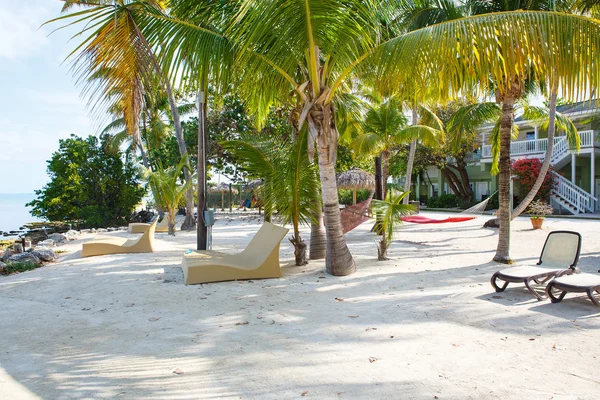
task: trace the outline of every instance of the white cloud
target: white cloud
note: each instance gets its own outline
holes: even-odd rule
[[[41,24],[46,20],[51,17],[50,10],[44,7],[27,5],[23,6],[24,1],[10,1],[2,0],[0,3],[0,36],[2,40],[0,43],[0,58],[5,58],[9,60],[14,60],[36,54],[38,51],[48,44],[48,40],[44,31],[39,29]]]

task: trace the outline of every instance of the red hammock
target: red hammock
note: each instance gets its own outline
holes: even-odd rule
[[[457,222],[462,222],[472,220],[477,217],[451,217],[444,219],[437,219],[429,218],[422,216],[408,216],[406,217],[401,217],[402,221],[406,222],[422,224],[442,223]]]

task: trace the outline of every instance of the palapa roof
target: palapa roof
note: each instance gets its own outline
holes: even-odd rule
[[[375,189],[375,179],[374,175],[368,172],[362,170],[358,168],[353,168],[345,172],[338,174],[337,179],[337,183],[339,188],[346,189],[358,190],[365,189]]]
[[[222,182],[216,186],[209,188],[210,192],[214,193],[218,193],[229,192],[229,184],[227,183]],[[232,185],[231,189],[233,194],[238,194],[238,190],[234,187]]]

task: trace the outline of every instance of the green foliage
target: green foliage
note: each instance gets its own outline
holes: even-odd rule
[[[81,227],[103,227],[125,224],[135,207],[141,200],[146,191],[140,184],[140,173],[133,162],[130,152],[124,155],[118,152],[108,151],[104,144],[106,136],[102,137],[102,144],[98,138],[91,136],[84,139],[71,134],[71,138],[59,140],[59,148],[48,162],[47,172],[51,181],[42,189],[36,191],[36,199],[27,205],[32,207],[32,215],[51,221],[70,221],[79,223]]]
[[[531,215],[530,216],[531,219],[541,219],[545,218],[545,216],[553,214],[553,209],[547,202],[540,200],[531,202],[526,212]]]
[[[339,204],[352,205],[353,201],[353,190],[339,189]],[[367,200],[371,194],[371,190],[357,190],[357,203]]]
[[[427,202],[427,207],[432,208],[455,208],[459,206],[459,202],[457,196],[453,194],[442,194],[441,196],[429,198]]]
[[[169,222],[169,234],[174,236],[174,229],[172,229],[177,212],[178,207],[183,204],[184,198],[187,190],[192,182],[186,181],[184,185],[178,185],[179,178],[187,161],[187,157],[181,159],[179,163],[175,166],[164,169],[160,163],[157,169],[154,171],[146,168],[145,176],[152,191],[156,204],[168,212]]]
[[[23,272],[38,268],[34,262],[30,261],[17,262],[13,261],[8,261],[5,268],[3,269],[3,273],[7,275]]]
[[[310,162],[307,151],[306,131],[304,129],[299,135],[295,142],[280,137],[246,136],[241,140],[225,141],[220,144],[237,163],[240,169],[252,179],[261,178],[264,182],[262,186],[266,208],[276,209],[285,223],[291,223],[295,226],[299,223],[310,223],[315,207],[319,202],[319,187],[316,178],[317,174],[316,165]]]
[[[372,200],[372,213],[377,216],[377,220],[374,231],[382,235],[382,239],[380,243],[379,259],[386,259],[386,251],[392,241],[394,232],[402,225],[402,217],[413,214],[417,211],[415,206],[410,204],[403,204],[403,199],[411,192],[405,192],[395,196],[390,192],[387,200]]]

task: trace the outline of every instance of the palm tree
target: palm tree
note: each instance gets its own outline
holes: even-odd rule
[[[157,77],[167,94],[181,158],[186,158],[187,149],[183,135],[180,116],[171,83],[159,63],[153,49],[141,29],[142,20],[147,13],[161,13],[166,7],[166,0],[120,0],[116,1],[104,0],[66,0],[62,12],[69,12],[76,6],[84,7],[84,11],[76,11],[50,21],[48,23],[66,20],[75,19],[74,23],[85,26],[78,35],[89,34],[70,56],[75,56],[74,71],[86,84],[83,91],[92,97],[98,97],[98,101],[89,104],[93,107],[111,106],[106,100],[114,97],[115,103],[122,104],[127,131],[136,139],[139,135],[139,125],[140,113],[144,106],[143,100],[145,91]],[[193,188],[189,185],[186,201],[187,215],[181,229],[192,229],[196,226],[193,214],[194,203]],[[184,169],[185,179],[191,182],[192,176],[191,166],[186,165]],[[89,79],[100,74],[102,79]]]
[[[294,142],[277,138],[261,139],[254,137],[248,137],[243,140],[237,140],[221,142],[222,146],[234,156],[242,164],[242,168],[252,177],[263,179],[264,200],[265,206],[278,211],[278,217],[282,219],[282,223],[291,223],[293,228],[293,234],[290,240],[295,249],[295,261],[298,266],[307,264],[307,247],[300,235],[299,228],[301,223],[306,224],[310,223],[314,216],[318,198],[318,183],[316,179],[315,168],[308,158],[307,149],[306,130],[302,130]]]
[[[178,207],[180,206],[189,186],[191,185],[191,181],[186,181],[184,185],[179,185],[179,178],[188,160],[184,156],[176,166],[163,169],[160,161],[156,171],[152,171],[148,169],[145,170],[145,175],[154,197],[156,204],[168,213],[168,231],[169,235],[175,236],[175,220]]]
[[[427,146],[438,146],[443,140],[443,131],[429,126],[421,125],[415,125],[407,126],[407,119],[402,110],[402,103],[395,97],[382,99],[375,96],[371,96],[372,101],[369,105],[363,122],[358,126],[359,134],[352,140],[351,147],[359,154],[377,154],[381,159],[383,168],[382,179],[384,183],[382,196],[386,199],[386,184],[389,172],[389,159],[394,148],[402,144],[409,143],[415,140],[420,140]]]
[[[387,200],[372,200],[372,209],[374,214],[379,215],[374,230],[382,236],[379,242],[378,249],[378,261],[388,260],[387,255],[387,251],[392,242],[394,233],[402,224],[402,217],[408,215],[413,214],[416,210],[416,206],[409,204],[403,204],[403,199],[407,197],[410,192],[404,192],[395,196],[390,193]]]
[[[403,85],[417,81],[427,83],[427,91],[415,92],[415,100],[430,98],[445,101],[460,93],[475,91],[480,93],[492,86],[497,102],[502,105],[500,164],[500,232],[496,260],[509,263],[510,225],[509,211],[510,141],[515,102],[523,95],[526,79],[545,80],[552,87],[555,81],[562,97],[569,101],[580,100],[597,89],[600,71],[596,69],[594,56],[600,48],[599,22],[588,18],[549,12],[521,12],[499,13],[453,20],[399,35],[386,41],[395,15],[393,2],[365,2],[357,0],[304,1],[280,0],[237,0],[229,3],[234,10],[223,34],[154,12],[146,18],[144,29],[153,33],[149,42],[162,48],[172,76],[189,64],[189,58],[204,60],[215,55],[214,41],[224,40],[235,46],[235,67],[240,79],[239,87],[249,107],[259,121],[264,120],[270,105],[293,94],[302,106],[298,127],[309,126],[309,154],[317,150],[328,238],[327,271],[335,275],[347,275],[355,270],[354,261],[344,241],[339,213],[334,169],[337,149],[336,102],[358,77],[374,81],[382,93],[394,93]],[[178,4],[198,2],[191,0],[177,0]]]
[[[542,165],[539,174],[530,191],[516,208],[511,212],[511,219],[515,218],[525,211],[529,205],[533,200],[542,186],[550,167],[556,129],[558,128],[565,132],[570,148],[579,151],[580,147],[580,137],[577,129],[572,120],[556,111],[557,97],[557,90],[553,88],[549,104],[549,109],[529,106],[525,109],[524,118],[531,120],[537,120],[540,127],[548,131],[547,145]]]
[[[416,67],[423,74],[429,76],[430,88],[441,99],[447,99],[454,94],[475,89],[482,92],[491,84],[495,93],[495,98],[501,107],[501,116],[498,133],[500,142],[499,155],[499,197],[500,209],[499,213],[500,227],[498,246],[494,260],[510,263],[510,144],[516,103],[523,97],[527,80],[546,81],[550,87],[557,87],[567,100],[578,100],[593,92],[600,84],[600,71],[595,68],[594,52],[600,48],[600,24],[592,19],[559,13],[537,12],[532,11],[489,14],[447,22],[408,33],[385,44],[376,56],[385,67],[379,71],[380,83],[384,86],[395,86],[395,77],[405,77],[409,65],[411,70]]]

